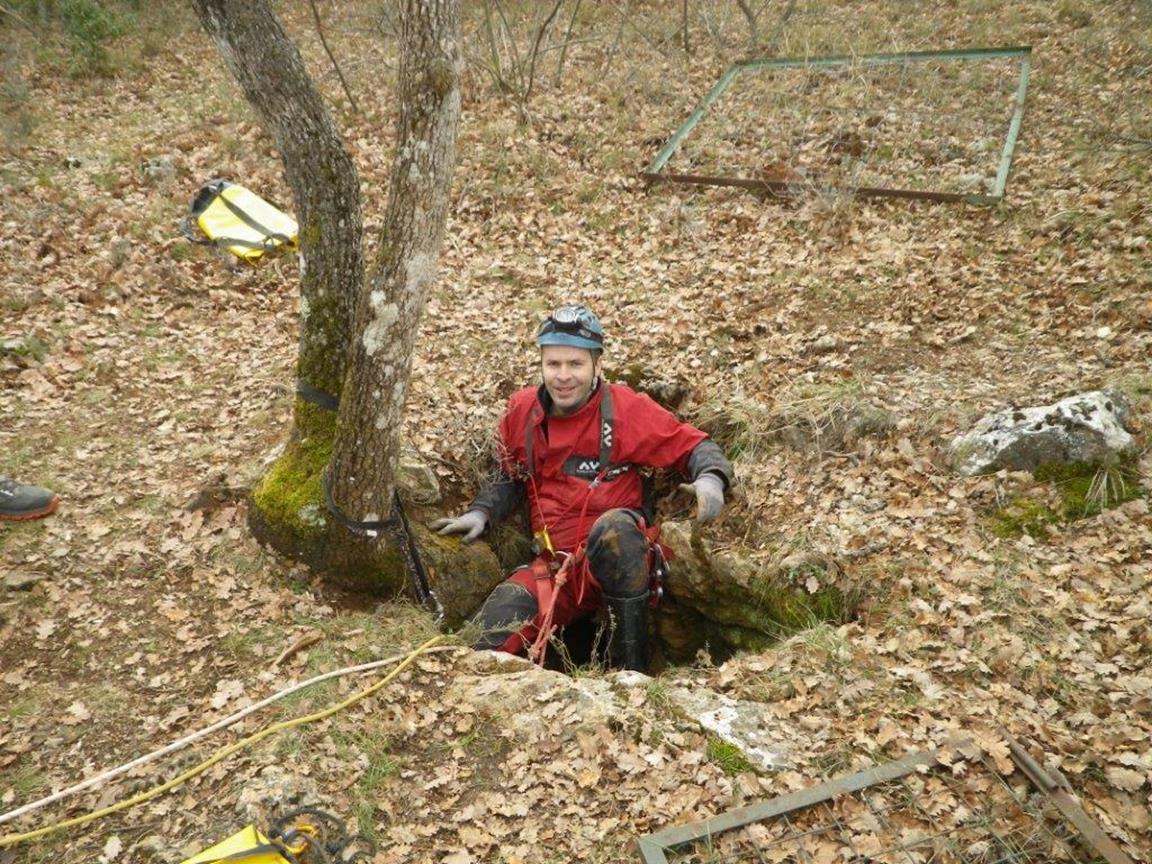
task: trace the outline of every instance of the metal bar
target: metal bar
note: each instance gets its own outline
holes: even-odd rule
[[[1034,805],[1030,806],[1026,796],[1022,799],[999,771],[995,769],[986,755],[983,760],[987,770],[999,783],[1006,793],[1010,795],[1022,812],[1031,817],[1033,822],[1047,837],[1051,844],[1060,846],[1073,855],[1076,851],[1068,837],[1059,835],[1048,826],[1047,821],[1036,810]],[[1034,777],[1018,763],[1016,763],[1027,781],[1032,788],[1047,794],[1045,789],[1037,783],[1038,777]],[[1024,757],[1031,761],[1025,752]]]
[[[738,66],[732,66],[726,71],[680,127],[665,144],[648,168],[648,172],[655,173],[661,170],[681,143],[703,116],[704,112],[719,98],[740,70]]]
[[[668,860],[665,854],[666,849],[665,845],[654,839],[655,834],[644,837],[637,838],[637,848],[642,860],[648,864],[668,864]]]
[[[837,55],[808,58],[769,58],[736,64],[740,70],[749,70],[767,68],[796,68],[859,65],[879,65],[936,60],[982,60],[1019,57],[1029,55],[1032,49],[1027,46],[1012,46],[999,48],[879,53],[862,55]]]
[[[988,205],[998,203],[1001,199],[995,196],[881,187],[845,187],[833,185],[810,185],[802,181],[787,181],[706,175],[656,173],[648,171],[641,174],[642,178],[650,183],[665,182],[686,184],[744,188],[762,191],[766,190],[794,194],[801,190],[828,192],[871,198],[895,198],[941,202],[962,202],[971,204]]]
[[[1025,775],[1042,791],[1046,793],[1057,807],[1080,832],[1086,841],[1110,864],[1135,864],[1131,858],[1093,821],[1076,801],[1035,761],[1018,740],[1005,732],[1001,732],[1007,742],[1012,759]]]
[[[839,795],[854,792],[871,785],[900,777],[917,770],[918,766],[931,766],[936,764],[935,751],[921,751],[897,761],[874,767],[850,776],[834,780],[771,800],[742,807],[697,823],[669,828],[643,838],[661,849],[661,857],[648,857],[643,840],[640,850],[646,864],[667,864],[662,851],[754,822],[772,818],[781,814],[811,806]]]
[[[835,826],[789,835],[799,842],[799,853],[804,860],[812,860],[804,844],[804,835],[842,827],[841,835],[850,831],[827,802],[838,795],[853,794],[871,786],[896,781],[905,801],[921,814],[938,832],[924,839],[942,837],[953,854],[966,857],[921,805],[917,797],[903,779],[921,766],[935,767],[937,763],[936,751],[922,751],[899,760],[770,800],[743,807],[700,822],[670,828],[638,839],[638,848],[645,864],[667,864],[666,851],[752,823],[778,817],[791,828],[787,813],[824,803]],[[1033,759],[1016,738],[1001,730],[1014,763],[1033,786],[1049,798],[1079,832],[1081,837],[1109,864],[1136,864],[1092,819],[1073,797]],[[1040,818],[1025,811],[1015,793],[995,768],[985,762],[985,769],[993,774],[1018,809],[1032,818],[1051,839],[1059,842],[1070,852],[1074,852],[1067,840],[1051,832]],[[1006,849],[1011,850],[1013,835],[1001,836],[995,829],[991,811],[985,811],[978,825]],[[863,803],[894,835],[893,826],[865,795]],[[1045,849],[1028,849],[1029,838],[1024,836],[1021,851],[1027,856],[1034,851],[1046,855]],[[898,848],[910,857],[908,848],[898,844]],[[845,845],[854,848],[849,835]],[[945,785],[952,787],[951,782],[945,777]]]
[[[1004,194],[1024,113],[1025,101],[1030,75],[1030,49],[1024,49],[1025,53],[1021,57],[1021,72],[1015,98],[1015,106],[1008,133],[1003,150],[993,191],[993,195],[998,198],[1002,198]]]

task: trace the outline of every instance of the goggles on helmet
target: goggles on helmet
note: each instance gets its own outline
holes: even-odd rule
[[[564,333],[595,342],[599,345],[603,345],[603,335],[598,321],[590,311],[582,306],[563,306],[556,309],[540,326],[537,336],[542,337],[551,333]]]

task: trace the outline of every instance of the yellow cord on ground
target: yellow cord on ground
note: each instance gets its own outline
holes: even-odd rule
[[[165,783],[130,798],[91,813],[56,823],[28,832],[0,836],[0,849],[41,837],[54,832],[88,823],[155,798],[193,778],[234,753],[262,740],[275,733],[329,717],[378,691],[429,649],[446,638],[439,634],[410,652],[400,664],[381,680],[335,705],[312,714],[279,722],[233,744],[219,750],[206,760]]]

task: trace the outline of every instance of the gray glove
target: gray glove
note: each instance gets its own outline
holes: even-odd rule
[[[700,475],[691,483],[680,484],[679,490],[692,493],[696,496],[697,504],[696,521],[702,523],[709,522],[716,518],[724,504],[724,482],[716,473],[706,472]]]
[[[464,534],[463,543],[470,543],[476,540],[487,526],[488,516],[484,511],[473,509],[458,517],[440,519],[432,523],[430,527],[441,535]]]

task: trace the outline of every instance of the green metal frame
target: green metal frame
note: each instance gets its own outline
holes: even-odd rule
[[[823,188],[872,197],[896,197],[987,204],[995,204],[1003,199],[1015,149],[1021,128],[1031,65],[1031,48],[1026,46],[1000,48],[883,53],[857,56],[844,55],[809,58],[764,59],[739,63],[729,67],[683,123],[664,145],[642,176],[650,182],[676,182],[703,185],[720,185],[789,190],[796,184],[750,178],[673,174],[663,173],[667,162],[713,104],[721,97],[737,76],[745,72],[764,69],[819,68],[900,64],[935,60],[958,61],[975,61],[1006,58],[1019,58],[1020,74],[1016,90],[1014,110],[1002,151],[994,188],[991,194],[967,194],[879,187],[844,188],[828,187]]]

